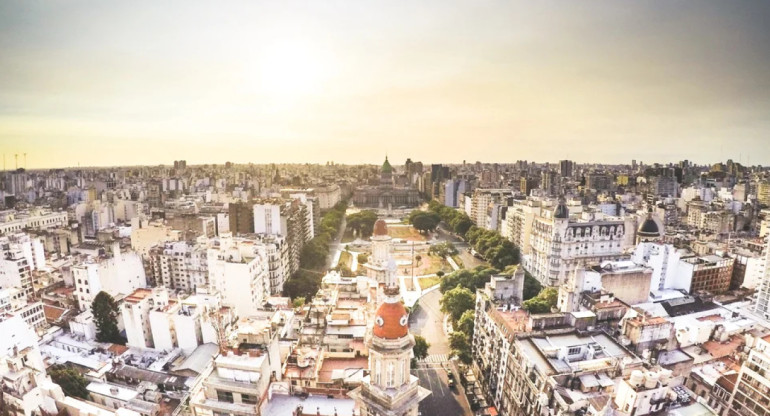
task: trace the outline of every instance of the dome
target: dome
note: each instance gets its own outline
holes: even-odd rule
[[[385,173],[392,173],[393,169],[391,165],[388,160],[387,155],[386,158],[382,166],[382,172]]]
[[[374,336],[386,339],[397,339],[408,335],[408,314],[403,304],[400,301],[391,303],[385,302],[379,307],[376,313],[373,331]]]
[[[641,237],[647,237],[656,238],[660,236],[659,228],[656,222],[652,218],[650,214],[648,216],[638,229],[638,235]]]
[[[387,226],[385,221],[381,219],[379,219],[375,222],[373,232],[374,237],[375,236],[385,236],[388,234],[387,231]]]

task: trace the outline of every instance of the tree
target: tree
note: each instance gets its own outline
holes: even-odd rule
[[[104,291],[100,291],[96,296],[93,301],[91,309],[97,331],[96,337],[97,341],[103,342],[120,343],[125,343],[119,332],[117,321],[117,314],[118,310],[117,305],[113,297]]]
[[[439,278],[443,277],[445,275],[444,271],[439,270],[436,274]]]
[[[368,259],[368,255],[365,253],[361,253],[357,255],[357,259],[358,263],[362,265],[367,263]]]
[[[422,256],[420,255],[416,255],[415,258],[416,262],[416,266],[420,267],[419,266],[422,259]]]
[[[54,383],[58,384],[62,389],[65,395],[85,399],[89,399],[89,392],[86,387],[89,383],[89,381],[73,368],[63,365],[58,364],[49,367],[47,371]]]
[[[475,319],[475,310],[466,310],[462,315],[458,321],[456,330],[464,333],[468,335],[469,339],[472,339],[474,331]]]
[[[525,276],[523,292],[523,300],[525,301],[533,298],[539,294],[542,289],[542,286],[539,281],[532,276],[527,272],[525,272]]]
[[[320,287],[321,273],[309,270],[304,270],[300,269],[293,276],[284,283],[283,290],[283,295],[293,299],[298,297],[302,297],[309,301],[313,297]]]
[[[556,288],[548,287],[541,290],[537,296],[524,302],[522,306],[524,310],[534,314],[550,313],[552,309],[556,306],[558,299],[558,292]]]
[[[376,213],[370,209],[349,215],[346,220],[347,228],[353,230],[361,237],[367,237],[373,234],[374,225],[378,218]]]
[[[410,214],[408,218],[409,223],[411,223],[415,229],[423,233],[429,231],[435,230],[441,220],[440,214],[430,211],[427,212],[418,210],[413,210]]]
[[[457,287],[443,294],[440,302],[442,311],[449,314],[453,324],[457,322],[464,312],[468,310],[473,310],[475,306],[475,298],[473,294],[469,289],[462,287]]]
[[[413,348],[414,355],[416,359],[423,359],[427,357],[430,345],[424,337],[415,334],[415,345]]]
[[[452,353],[457,356],[460,361],[467,365],[471,363],[472,359],[471,348],[471,344],[470,339],[466,333],[454,331],[450,336],[450,348],[452,349]]]
[[[455,247],[451,242],[444,242],[432,245],[429,250],[429,254],[435,255],[441,257],[445,257],[454,255],[458,254],[458,250]]]
[[[302,308],[304,305],[306,301],[305,298],[301,297],[298,297],[294,299],[293,298],[292,305],[295,308]]]

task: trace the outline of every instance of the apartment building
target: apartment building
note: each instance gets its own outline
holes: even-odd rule
[[[571,218],[566,202],[562,199],[553,211],[543,211],[544,216],[536,217],[533,221],[530,239],[530,254],[524,256],[524,264],[527,270],[545,286],[556,286],[563,284],[569,274],[573,273],[578,264],[599,263],[610,260],[620,260],[624,255],[624,250],[632,244],[627,237],[634,230],[629,218],[607,217],[599,213],[584,213],[579,217]]]

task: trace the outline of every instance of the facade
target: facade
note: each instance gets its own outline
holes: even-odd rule
[[[250,240],[234,239],[229,235],[220,238],[207,252],[207,261],[209,273],[209,289],[222,294],[222,302],[233,307],[237,316],[247,316],[257,311],[261,306],[269,288],[268,263],[266,252],[262,245]]]
[[[743,363],[737,379],[737,383],[729,402],[729,407],[724,414],[728,416],[765,416],[770,415],[770,408],[768,404],[770,397],[770,335],[755,340],[755,344],[749,353],[747,360]]]
[[[260,234],[283,237],[287,246],[287,259],[284,265],[284,270],[287,276],[293,275],[299,268],[300,255],[303,245],[313,237],[313,223],[307,219],[312,214],[306,205],[296,198],[288,201],[282,200],[269,200],[255,204],[253,208],[254,232]]]
[[[626,238],[626,221],[618,218],[596,219],[570,219],[569,212],[566,203],[562,200],[553,212],[545,212],[546,216],[534,218],[530,240],[531,250],[529,255],[524,257],[525,268],[545,286],[559,286],[580,264],[599,263],[609,260],[617,260],[621,258],[627,245]]]
[[[380,208],[413,207],[417,206],[421,200],[418,190],[409,186],[403,187],[396,186],[393,177],[394,170],[386,157],[380,172],[379,184],[357,187],[353,196],[353,201],[356,206]]]
[[[89,310],[94,297],[101,291],[105,291],[114,297],[119,294],[127,295],[139,288],[145,288],[147,284],[144,265],[139,255],[133,251],[121,252],[118,242],[112,245],[112,257],[89,257],[72,267],[72,276],[74,281],[75,293],[81,311]]]
[[[184,241],[171,241],[155,247],[148,252],[149,269],[151,273],[151,279],[156,285],[166,287],[170,289],[179,289],[189,292],[194,292],[198,287],[202,288],[208,286],[208,275],[207,252],[205,247],[198,244],[194,245]]]
[[[3,235],[15,232],[20,232],[27,228],[42,230],[66,226],[68,223],[68,214],[65,212],[53,212],[49,210],[42,209],[28,212],[15,212],[9,215],[0,215],[0,235]]]
[[[474,334],[472,342],[473,360],[473,372],[482,387],[482,392],[489,402],[500,408],[503,394],[503,380],[505,379],[507,368],[508,351],[516,333],[524,330],[527,316],[525,311],[519,310],[522,300],[524,272],[520,267],[512,277],[506,276],[493,276],[490,282],[486,284],[484,289],[477,290],[476,297]]]
[[[756,300],[754,306],[755,312],[766,319],[770,319],[770,233],[765,239],[764,258],[765,256],[764,273],[763,278],[758,285],[755,297]]]
[[[707,291],[716,294],[726,292],[730,287],[730,283],[732,279],[734,259],[733,258],[710,255],[711,256],[693,257],[682,259],[679,267],[682,273],[691,274],[691,278],[690,293],[701,291]]]

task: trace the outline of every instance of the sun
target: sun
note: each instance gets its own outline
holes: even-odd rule
[[[269,45],[263,48],[256,61],[254,67],[255,74],[253,74],[256,85],[253,86],[258,94],[277,100],[289,100],[314,94],[320,91],[328,74],[329,63],[319,48],[314,48],[308,42],[292,41],[281,41]]]

